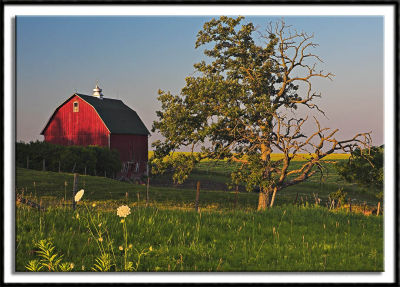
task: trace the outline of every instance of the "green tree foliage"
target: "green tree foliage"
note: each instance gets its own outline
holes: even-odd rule
[[[35,142],[26,143],[20,142],[16,143],[16,165],[19,167],[27,167],[27,159],[29,162],[29,168],[38,170],[42,170],[43,166],[43,158],[45,161],[45,169],[51,171],[58,171],[60,166],[60,171],[84,173],[86,167],[86,173],[92,175],[104,175],[111,176],[121,170],[121,163],[118,151],[116,150],[109,150],[108,148],[96,146],[89,146],[85,147],[81,146],[65,146],[57,145],[46,142],[37,141]]]
[[[113,173],[119,172],[121,169],[121,163],[118,150],[113,149],[115,150],[111,150],[107,148],[103,148],[96,146],[89,146],[88,148],[93,150],[95,154],[96,160],[97,158],[96,165],[96,171],[101,174],[105,173],[109,175]]]
[[[316,118],[317,131],[309,136],[303,135],[302,126],[307,119],[294,114],[295,110],[300,106],[322,112],[313,100],[321,95],[313,91],[311,80],[316,77],[332,79],[333,75],[316,70],[316,64],[321,61],[319,57],[308,50],[318,45],[311,41],[313,36],[292,29],[282,21],[274,25],[270,24],[264,34],[258,34],[253,23],[244,23],[244,17],[232,18],[224,16],[205,23],[203,29],[197,35],[196,48],[204,48],[204,55],[209,59],[194,64],[195,73],[187,77],[185,86],[178,95],[160,90],[158,99],[161,104],[161,111],[157,111],[158,120],[153,123],[152,132],[159,131],[166,140],[154,142],[155,152],[153,163],[153,172],[175,170],[174,179],[181,183],[201,158],[222,159],[242,164],[232,175],[233,184],[245,184],[249,190],[260,187],[259,209],[265,209],[271,195],[271,207],[277,191],[306,180],[322,167],[321,159],[336,150],[349,151],[360,142],[359,137],[369,138],[369,134],[360,134],[347,141],[338,141],[332,137],[338,131],[321,128]],[[299,153],[309,152],[311,156],[301,169],[289,171],[290,161]],[[171,156],[172,152],[182,147],[189,147],[193,154],[177,157]],[[285,154],[284,159],[272,162],[270,157],[273,148]],[[202,150],[200,156],[196,157],[193,152],[197,148]],[[331,147],[326,148],[328,142],[332,143]]]
[[[356,183],[360,185],[365,189],[374,191],[377,197],[381,199],[383,196],[383,185],[384,173],[383,169],[384,149],[383,145],[379,147],[375,146],[368,149],[357,149],[352,152],[351,156],[347,162],[342,162],[337,164],[336,167],[339,175],[348,182],[352,183]]]

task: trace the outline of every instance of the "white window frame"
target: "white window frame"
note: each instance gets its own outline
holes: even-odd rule
[[[79,102],[78,101],[74,101],[73,106],[73,112],[79,112]]]

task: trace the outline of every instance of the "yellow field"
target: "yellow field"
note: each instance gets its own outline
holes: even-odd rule
[[[333,153],[335,154],[331,154],[325,157],[324,160],[337,160],[348,159],[350,156],[350,154],[342,153]],[[303,161],[309,158],[310,158],[309,154],[297,154],[293,161]],[[271,155],[271,159],[274,160],[278,160],[283,158],[283,154],[279,153],[272,153]],[[175,154],[190,154],[190,152],[175,152]],[[153,151],[149,151],[149,158],[151,158],[154,154],[154,152]]]
[[[342,153],[334,153],[336,154],[331,154],[325,157],[324,160],[335,160],[348,159],[350,156],[350,154]],[[294,161],[302,161],[310,158],[310,155],[308,154],[299,154],[295,156]],[[275,153],[274,152],[271,156],[272,160],[278,160],[283,158],[283,154]]]

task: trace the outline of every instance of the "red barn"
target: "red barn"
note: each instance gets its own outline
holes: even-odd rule
[[[118,150],[123,164],[122,174],[129,177],[141,175],[147,172],[148,152],[148,137],[150,133],[135,111],[124,104],[121,100],[104,98],[99,87],[97,85],[92,96],[75,93],[58,107],[51,116],[41,133],[43,135],[46,142],[62,145],[78,145],[83,146],[96,145]]]

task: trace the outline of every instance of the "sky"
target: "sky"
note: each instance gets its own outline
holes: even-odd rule
[[[40,133],[55,109],[75,92],[91,95],[97,81],[102,89],[105,97],[121,99],[124,103],[136,111],[150,131],[160,105],[157,100],[157,91],[160,89],[177,93],[184,87],[186,77],[194,72],[193,64],[205,58],[201,49],[195,49],[196,36],[206,21],[212,18],[207,16],[136,16],[128,17],[94,16],[86,17],[16,16],[16,141],[28,141],[44,140]],[[380,145],[384,143],[384,128],[383,17],[373,16],[296,16],[284,16],[285,22],[298,29],[315,35],[314,41],[320,45],[313,51],[325,61],[319,66],[335,75],[334,80],[316,79],[312,87],[321,92],[322,98],[315,102],[325,111],[326,117],[318,116],[323,127],[338,128],[337,139],[347,139],[360,132],[372,132],[373,145]],[[246,16],[245,22],[253,22],[261,33],[269,22],[279,21],[282,17],[258,16]],[[153,141],[161,138],[159,134],[153,132],[149,139],[149,148]]]

